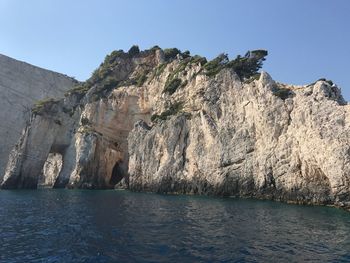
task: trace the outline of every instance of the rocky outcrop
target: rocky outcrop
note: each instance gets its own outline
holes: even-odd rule
[[[0,145],[0,177],[1,179],[11,150],[17,142],[20,137],[22,132],[30,118],[30,111],[36,101],[52,97],[63,97],[63,94],[75,84],[75,80],[64,75],[47,70],[24,63],[0,54],[0,89],[1,93],[0,100]]]
[[[129,162],[130,188],[139,191],[173,192],[180,193],[254,197],[303,203],[348,205],[349,195],[349,145],[347,141],[349,137],[349,106],[345,104],[337,88],[324,81],[320,81],[307,87],[286,86],[273,81],[267,73],[262,73],[259,80],[242,84],[234,73],[226,70],[210,81],[197,79],[204,91],[194,105],[201,106],[190,110],[191,115],[182,114],[174,116],[148,130],[138,123],[129,136]],[[284,100],[277,96],[275,90],[283,88],[290,91],[289,97]]]
[[[350,163],[350,144],[349,107],[334,84],[326,80],[320,80],[307,86],[286,85],[276,82],[266,73],[254,74],[244,68],[255,58],[261,59],[262,51],[252,52],[242,58],[232,61],[222,56],[210,62],[200,57],[178,52],[173,55],[158,48],[141,52],[135,49],[125,53],[112,53],[84,86],[76,88],[63,100],[45,105],[33,119],[11,156],[1,188],[36,188],[41,180],[56,187],[89,188],[104,188],[123,187],[137,191],[255,197],[300,203],[329,204],[350,207],[349,185]],[[51,169],[48,163],[56,153],[62,155],[62,167],[57,176],[57,161],[52,161]]]
[[[151,110],[145,96],[147,86],[131,85],[128,81],[134,78],[136,81],[141,76],[161,63],[162,59],[156,49],[148,52],[139,53],[135,56],[129,55],[122,52],[118,52],[106,58],[106,63],[95,74],[96,81],[92,79],[83,85],[89,85],[89,89],[79,85],[69,91],[63,100],[51,100],[33,109],[34,113],[30,123],[21,139],[11,153],[1,186],[5,189],[20,188],[36,188],[43,184],[47,186],[98,189],[113,188],[119,183],[123,188],[126,184],[120,183],[127,173],[128,155],[127,148],[127,137],[135,122],[140,119],[149,121]],[[48,164],[52,163],[51,155],[61,155],[62,161],[61,168],[57,176],[57,165],[48,169]],[[101,80],[99,74],[103,75],[106,71],[110,73]]]

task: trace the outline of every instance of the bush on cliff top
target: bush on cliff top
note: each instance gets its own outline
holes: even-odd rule
[[[52,98],[45,98],[47,99],[40,100],[36,102],[35,103],[32,108],[32,113],[36,114],[37,115],[41,115],[45,110],[49,110],[49,108],[53,105],[58,103],[60,101]]]
[[[218,73],[219,73],[221,69],[222,69],[226,66],[229,61],[227,54],[222,53],[211,61],[207,62],[204,66],[205,72],[206,75],[210,77],[214,76]]]
[[[167,61],[171,60],[176,58],[177,55],[181,53],[181,51],[179,49],[175,48],[168,48],[163,50],[164,54],[164,59]]]
[[[205,57],[197,56],[191,56],[189,51],[182,52],[176,48],[163,49],[165,59],[165,63],[161,64],[153,71],[151,79],[162,74],[167,64],[178,56],[179,54],[182,58],[178,66],[168,77],[164,88],[164,92],[170,94],[175,93],[177,89],[187,85],[187,81],[183,81],[183,76],[187,74],[186,67],[191,63],[203,65],[203,68],[192,76],[193,77],[203,71],[207,76],[212,77],[219,73],[223,68],[231,68],[235,71],[242,81],[248,79],[256,74],[261,67],[267,53],[265,50],[258,50],[247,52],[244,57],[239,56],[235,59],[230,61],[225,53],[208,62]],[[76,94],[83,95],[94,86],[97,86],[96,95],[103,96],[113,89],[122,86],[126,86],[133,85],[142,86],[147,79],[148,72],[142,72],[135,77],[117,81],[114,77],[115,66],[123,59],[130,58],[140,53],[145,54],[148,52],[154,52],[160,48],[156,46],[148,50],[140,52],[139,47],[135,45],[130,48],[128,52],[121,50],[117,50],[112,52],[106,56],[104,61],[99,68],[94,71],[90,79],[83,83],[76,86],[65,94],[67,95]]]
[[[134,56],[140,53],[139,47],[137,45],[133,45],[129,50],[128,53],[130,56]]]
[[[246,53],[244,57],[239,56],[239,55],[233,60],[229,62],[227,66],[235,71],[240,78],[241,80],[250,78],[252,76],[258,72],[258,71],[262,66],[265,59],[265,56],[267,56],[267,51],[261,50],[257,50],[255,51],[251,51]]]
[[[263,64],[263,62],[268,54],[267,50],[255,50],[253,51],[248,51],[243,57],[239,55],[233,60],[229,61],[227,54],[221,54],[213,60],[208,62],[204,66],[206,76],[212,77],[219,73],[223,68],[231,68],[234,70],[241,80],[248,79],[256,74]]]
[[[283,100],[287,99],[288,98],[292,95],[293,95],[293,93],[290,89],[284,88],[275,88],[273,91],[273,95],[274,95],[282,99]]]
[[[317,81],[325,81],[326,82],[331,86],[335,85],[334,84],[332,80],[328,80],[325,78],[321,78],[319,79],[315,82],[314,82],[311,84],[308,85],[312,85],[316,84]]]

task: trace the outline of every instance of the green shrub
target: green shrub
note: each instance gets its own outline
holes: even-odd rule
[[[96,69],[92,74],[92,76],[85,82],[91,86],[94,84],[99,82],[108,77],[112,72],[113,67],[117,65],[117,58],[126,58],[130,56],[129,53],[124,53],[124,51],[122,50],[118,50],[111,52],[111,54],[107,55],[104,60],[104,62],[100,64],[99,68]],[[128,51],[132,53],[137,52],[136,48],[138,47],[134,46]]]
[[[256,50],[252,51],[248,51],[243,58],[240,54],[233,60],[229,61],[229,60],[226,54],[221,54],[213,60],[208,62],[204,66],[206,76],[212,77],[219,73],[223,68],[231,68],[234,70],[241,80],[248,79],[257,73],[260,68],[261,68],[266,55],[267,55],[267,51],[263,50]]]
[[[183,103],[182,102],[178,102],[171,105],[170,105],[169,109],[168,109],[159,115],[155,114],[151,116],[151,121],[154,122],[158,121],[159,120],[165,120],[170,116],[175,115],[181,111],[183,107]]]
[[[165,87],[163,92],[165,92],[171,95],[174,93],[181,84],[181,79],[177,78],[175,78],[166,83]]]
[[[332,80],[328,80],[325,78],[321,78],[316,81],[324,81],[326,82],[331,86],[335,85],[334,84]],[[314,84],[317,82],[312,83]]]
[[[170,48],[162,50],[164,51],[164,55],[165,61],[169,61],[176,58],[177,55],[181,53],[182,52],[178,49],[176,48]]]
[[[134,45],[129,49],[128,54],[132,57],[140,53],[139,47],[136,45]]]
[[[328,80],[325,78],[322,78],[318,79],[318,80],[307,85],[306,87],[309,87],[315,85],[317,81],[322,81],[327,82],[330,86],[334,85],[334,84],[332,80]]]
[[[248,84],[256,80],[259,80],[261,74],[259,73],[255,73],[255,74],[250,77],[250,78],[245,80],[244,82]]]
[[[117,87],[119,83],[120,82],[116,80],[116,79],[112,77],[110,77],[106,78],[103,82],[103,90],[108,90],[108,91],[113,89]]]
[[[100,80],[99,69],[100,68],[98,68],[94,70],[91,76],[86,82],[89,83],[93,84],[94,83],[98,82]]]
[[[147,79],[147,74],[145,73],[141,74],[136,80],[136,85],[139,87],[141,87]]]
[[[96,101],[102,97],[104,97],[112,90],[120,86],[121,86],[121,82],[117,81],[114,77],[108,77],[101,82],[103,83],[99,83],[96,89],[92,95],[91,97],[92,101]]]
[[[47,99],[40,100],[35,103],[32,108],[32,113],[39,115],[43,113],[43,111],[48,110],[53,105],[59,103],[59,100],[56,100],[52,98],[45,98]]]
[[[186,68],[189,64],[196,63],[201,63],[202,65],[206,63],[206,58],[198,56],[193,56],[195,57],[189,57],[181,61],[178,66],[172,73],[168,75],[167,80],[165,84],[164,91],[162,92],[165,92],[171,95],[180,87],[185,87],[188,83],[187,79],[182,83],[181,78],[180,80],[179,75],[182,71],[183,75],[187,75]]]
[[[205,65],[207,63],[207,59],[204,57],[198,56],[200,55],[196,55],[192,57],[191,63],[196,63],[194,64],[200,63],[201,65]]]
[[[172,75],[172,78],[176,76],[181,72],[182,72],[187,68],[185,67],[189,64],[190,60],[191,59],[185,59],[181,61],[176,69],[172,72],[171,77]]]
[[[83,83],[73,87],[73,88],[69,90],[63,95],[68,96],[71,94],[84,94],[91,88],[87,83]]]
[[[162,49],[157,45],[153,46],[150,50],[150,51],[154,51]]]
[[[164,71],[164,69],[165,69],[167,65],[166,63],[163,63],[159,65],[154,71],[153,76],[152,74],[152,79],[155,77],[157,77],[161,75]]]
[[[99,68],[94,71],[92,77],[86,82],[93,84],[97,82],[102,80],[108,76],[112,71],[109,65],[103,64],[101,64]]]
[[[334,84],[332,80],[326,80],[327,83],[331,86],[335,85]]]
[[[252,51],[248,51],[244,57],[238,56],[234,60],[230,61],[227,65],[228,68],[232,68],[234,70],[241,80],[248,79],[255,74],[256,74],[263,64],[263,62],[268,53],[264,50],[256,50]]]
[[[181,55],[183,59],[190,57],[191,57],[190,53],[191,52],[187,50],[183,52],[182,51]]]
[[[282,99],[283,100],[287,99],[291,94],[292,96],[292,93],[290,89],[284,88],[277,88],[279,89],[275,89],[273,92],[274,95]]]
[[[268,51],[264,50],[251,50],[253,51],[248,51],[245,56],[250,57],[255,57],[255,59],[261,59],[265,58],[268,54]]]
[[[151,121],[154,122],[159,119],[160,119],[160,115],[154,114],[151,116]]]
[[[212,60],[208,62],[204,65],[205,73],[206,75],[210,77],[214,76],[220,72],[225,66],[228,62],[229,61],[228,58],[227,54],[220,54],[219,56]]]
[[[120,49],[121,50],[117,50],[110,52],[112,53],[106,56],[104,61],[103,64],[108,65],[113,64],[117,58],[123,57],[125,55],[124,51]]]

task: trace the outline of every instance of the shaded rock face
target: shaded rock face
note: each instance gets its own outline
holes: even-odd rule
[[[187,59],[179,55],[171,61],[164,61],[164,52],[159,49],[149,52],[123,57],[111,69],[114,78],[121,82],[137,76],[146,69],[146,78],[141,85],[133,83],[116,87],[97,99],[94,92],[100,87],[93,85],[84,96],[72,94],[61,101],[48,106],[46,112],[33,117],[19,143],[12,152],[1,188],[37,188],[38,176],[52,154],[62,154],[62,167],[58,176],[52,176],[53,172],[44,172],[45,177],[54,178],[53,187],[91,188],[107,188],[120,187],[138,191],[255,197],[300,203],[331,204],[349,207],[350,142],[349,109],[336,86],[324,80],[305,86],[292,86],[275,82],[264,72],[257,77],[242,81],[231,68],[223,68],[216,74],[206,75],[203,61]],[[174,78],[179,86],[168,85]]]
[[[76,81],[62,74],[39,68],[23,62],[18,61],[0,54],[0,121],[1,125],[0,132],[0,178],[2,178],[10,152],[20,137],[22,132],[30,118],[30,112],[34,103],[39,100],[50,97],[63,97],[63,94],[74,85]]]
[[[127,178],[128,158],[127,136],[133,128],[135,122],[140,119],[150,121],[150,110],[148,100],[145,96],[145,88],[133,85],[126,87],[121,86],[111,90],[108,83],[108,96],[105,89],[97,84],[93,84],[87,93],[83,94],[73,91],[61,101],[51,101],[45,104],[32,118],[23,136],[11,153],[1,187],[5,189],[18,188],[36,188],[42,184],[58,188],[63,187],[97,189],[113,188],[117,184],[121,187],[126,187],[126,181],[121,179]],[[113,61],[113,67],[107,70],[111,72],[108,78],[112,77],[119,83],[125,83],[128,79],[150,67],[154,68],[161,62],[160,53],[155,51],[146,53],[140,53],[133,57],[124,53]],[[53,155],[62,155],[62,163],[58,176],[56,172],[58,167],[45,168]]]

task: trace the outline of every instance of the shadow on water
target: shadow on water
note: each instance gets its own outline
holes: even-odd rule
[[[0,191],[0,262],[173,262],[177,261],[186,262],[294,262],[315,261],[350,262],[350,241],[348,236],[350,227],[350,213],[335,208],[289,205],[275,202],[244,199],[226,199],[190,196],[181,196],[134,193],[126,191],[48,190],[36,191]]]

